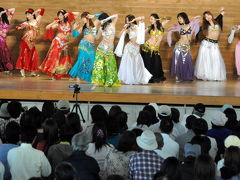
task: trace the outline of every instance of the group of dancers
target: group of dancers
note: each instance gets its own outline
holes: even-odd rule
[[[32,76],[38,76],[36,71],[41,71],[49,75],[54,79],[60,79],[64,77],[82,79],[88,82],[109,87],[114,86],[118,86],[122,82],[126,84],[145,84],[159,82],[165,80],[160,53],[160,46],[164,33],[166,24],[170,21],[171,17],[160,17],[156,14],[150,14],[150,26],[145,29],[144,16],[135,18],[134,14],[125,16],[125,24],[121,32],[119,41],[114,51],[114,41],[118,16],[117,14],[110,16],[106,13],[92,15],[88,12],[68,12],[63,9],[57,12],[57,16],[52,23],[46,26],[46,30],[44,38],[52,41],[51,45],[45,58],[39,67],[38,54],[35,45],[40,32],[40,24],[45,10],[42,8],[35,11],[32,9],[27,9],[25,13],[26,17],[26,21],[16,27],[16,30],[25,29],[25,33],[21,40],[20,53],[16,63],[16,69],[19,69],[22,77],[25,77],[26,71],[30,71]],[[220,15],[215,19],[210,11],[204,12],[202,26],[200,26],[200,16],[196,16],[190,20],[188,16],[185,12],[179,13],[177,16],[178,23],[168,30],[167,41],[170,47],[172,44],[172,34],[177,31],[180,35],[180,38],[175,45],[172,58],[171,69],[171,75],[175,77],[177,81],[194,80],[195,78],[205,80],[214,80],[221,81],[226,80],[226,70],[223,58],[218,45],[218,41],[223,24],[224,9],[221,9]],[[15,11],[14,8],[5,10],[0,7],[0,71],[8,72],[14,69],[12,58],[6,44],[6,40],[7,34],[10,28],[10,23]],[[78,58],[73,67],[68,51],[68,46],[71,36],[75,37],[83,35],[78,47]],[[193,37],[200,39],[202,33],[203,38],[196,61],[195,68],[193,66],[190,50],[191,41]],[[240,74],[240,40],[236,47],[236,64],[239,76]],[[235,25],[232,29],[228,40],[230,44],[234,37],[235,31],[240,29],[240,26]],[[118,71],[115,54],[122,59]],[[95,43],[102,35],[102,39],[95,51]],[[145,42],[145,34],[148,33],[150,37]],[[54,38],[54,29],[58,30]],[[129,42],[125,45],[126,38]]]

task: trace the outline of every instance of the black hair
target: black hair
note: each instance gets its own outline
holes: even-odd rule
[[[71,143],[71,140],[72,138],[75,134],[74,130],[67,124],[63,125],[59,130],[59,137],[61,141],[66,142],[64,141]]]
[[[65,114],[61,111],[60,110],[58,111],[54,114],[52,118],[54,119],[57,124],[58,128],[60,128],[65,124],[66,120]]]
[[[151,120],[151,124],[155,124],[159,122],[158,118],[156,116],[156,111],[154,107],[150,105],[147,105],[142,109],[150,112],[152,117]]]
[[[128,120],[128,116],[126,112],[122,111],[120,112],[119,112],[114,116],[116,117],[112,119],[114,120],[110,120],[110,122],[114,122],[112,124],[113,126],[115,121],[115,123],[119,124],[117,125],[118,129],[117,133],[121,133],[120,134],[124,132],[128,129],[127,120]],[[110,130],[109,127],[108,130]],[[116,127],[116,124],[115,125]]]
[[[231,108],[227,108],[224,112],[224,113],[228,119],[226,123],[225,122],[225,127],[233,131],[234,131],[238,123],[236,111],[235,110]]]
[[[165,172],[166,176],[171,180],[178,180],[177,175],[178,177],[179,166],[180,164],[177,158],[175,157],[168,157],[168,158],[164,160],[163,164],[161,166],[161,170],[159,171]]]
[[[87,12],[83,12],[81,15],[81,19],[84,18],[86,18],[88,20],[89,24],[89,26],[93,28],[94,26],[94,24],[91,19],[87,18],[87,16],[91,13]],[[84,30],[84,29],[88,28],[87,25],[87,23],[85,23],[82,29],[83,32]]]
[[[67,124],[72,128],[75,133],[75,134],[81,132],[82,130],[81,122],[80,120],[80,116],[76,113],[72,113],[74,112],[70,113],[67,117],[66,124]]]
[[[122,111],[121,107],[117,105],[115,105],[111,107],[109,111],[109,117],[110,119],[114,118],[116,114]]]
[[[21,137],[20,135],[21,142],[26,143],[32,144],[32,143],[34,139],[37,134],[37,130],[35,128],[28,126],[22,127],[21,125]]]
[[[162,121],[161,119],[160,125],[160,129],[162,133],[170,134],[172,132],[173,128],[173,126],[174,126],[172,121],[171,120],[163,119]]]
[[[124,178],[122,176],[114,174],[115,175],[109,175],[106,180],[124,180]]]
[[[188,16],[185,12],[182,12],[178,14],[177,17],[178,19],[179,17],[183,18],[184,22],[184,24],[189,24],[190,22]],[[178,23],[181,25],[184,25],[182,24]]]
[[[202,155],[206,154],[208,155],[211,148],[211,143],[210,139],[206,136],[194,136],[191,141],[191,144],[196,144],[200,145],[201,149],[201,153]]]
[[[46,101],[43,103],[42,110],[43,116],[46,120],[46,118],[51,118],[54,114],[56,110],[54,105],[53,101]]]
[[[92,123],[102,123],[106,124],[106,121],[107,123],[109,116],[108,118],[108,114],[107,112],[102,105],[95,105],[91,108],[90,113],[92,119]]]
[[[58,127],[56,122],[51,118],[46,120],[45,121],[42,126],[43,127],[43,131],[44,141],[45,139],[47,146],[48,144],[48,147],[54,144],[59,140],[58,135]]]
[[[65,22],[63,23],[67,23],[68,19],[69,18],[64,16],[64,15],[68,12],[67,11],[63,9],[62,9],[57,12],[57,16],[60,16],[58,15],[62,14],[64,17],[63,21]],[[59,23],[60,23],[60,22],[59,21]]]
[[[20,115],[22,111],[22,104],[20,102],[16,101],[12,101],[8,104],[7,109],[9,113],[12,118],[18,118]]]
[[[126,131],[121,137],[119,141],[118,148],[117,146],[118,151],[125,152],[123,153],[130,151],[132,151],[134,146],[136,143],[136,136],[134,132],[130,131]]]
[[[8,123],[5,130],[5,138],[7,143],[16,144],[19,142],[20,136],[20,126],[17,122],[13,121],[12,121]]]
[[[40,177],[32,177],[27,180],[44,180]]]
[[[102,13],[98,18],[99,20],[103,20],[109,17],[110,16],[106,13]],[[112,23],[112,20],[109,20],[101,25],[103,31],[104,30],[105,30],[108,24]]]
[[[152,17],[150,16],[154,17],[156,20],[157,30],[164,32],[164,29],[159,19],[159,18],[158,14],[154,13],[149,16]],[[149,34],[151,30],[155,30],[155,26],[152,24],[149,28]]]
[[[195,120],[192,122],[192,129],[195,134],[195,135],[199,135],[206,134],[206,133],[208,130],[208,125],[206,121],[207,120],[201,119],[203,118],[199,118]]]
[[[179,123],[180,113],[178,109],[176,108],[171,108],[171,112],[172,116],[171,115],[171,120],[176,123]]]
[[[192,125],[195,120],[197,119],[196,116],[192,115],[191,115],[186,118],[186,122],[185,127],[188,129],[192,129]]]
[[[69,163],[65,162],[61,162],[63,163],[58,164],[55,169],[55,180],[75,180],[76,178],[76,171],[74,167]]]
[[[32,8],[28,8],[25,12],[25,14],[33,14],[33,18],[36,19],[36,15],[32,13],[34,13],[34,10]],[[28,17],[27,20],[28,21],[29,21]]]
[[[149,127],[152,123],[151,122],[152,115],[149,111],[143,110],[141,112],[140,110],[137,120],[137,125],[145,125]]]
[[[41,111],[36,107],[34,107],[36,106],[32,107],[27,111],[27,115],[28,114],[33,127],[37,128],[35,129],[40,129],[42,126],[43,121],[44,123],[44,118]]]
[[[194,169],[195,178],[199,180],[215,180],[215,164],[212,158],[208,155],[200,155],[196,160],[195,162]]]
[[[132,132],[134,132],[136,136],[136,137],[141,136],[141,135],[143,131],[143,130],[138,128],[134,128],[133,130],[132,128]]]
[[[160,171],[159,171],[153,176],[153,180],[169,180],[169,178],[167,176],[166,172]]]
[[[127,24],[127,18],[129,22],[130,21],[131,21],[135,19],[135,16],[131,14],[130,14],[126,16],[125,19],[125,24]],[[132,22],[133,24],[137,24],[137,22],[135,21]],[[128,29],[130,27],[129,25]]]
[[[95,147],[96,151],[98,151],[104,146],[110,145],[106,142],[107,138],[107,133],[106,126],[102,123],[97,123],[95,124],[94,125],[92,131],[92,142],[95,143]]]
[[[1,19],[3,23],[4,24],[9,24],[9,21],[6,13],[4,13],[1,15]],[[0,12],[4,11],[4,8],[0,7]]]

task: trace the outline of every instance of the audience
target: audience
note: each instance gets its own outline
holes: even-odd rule
[[[171,115],[172,113],[171,119],[174,125],[173,130],[174,128],[174,130],[172,134],[173,138],[175,139],[179,136],[185,133],[185,129],[183,125],[181,124],[179,120],[180,118],[180,113],[178,109],[176,108],[171,108]]]
[[[5,170],[4,166],[0,161],[0,180],[3,180],[4,178],[4,174]]]
[[[164,160],[163,164],[162,164],[160,172],[163,172],[169,180],[179,180],[179,164],[180,166],[178,159],[174,157],[168,157],[168,158]]]
[[[55,170],[55,180],[74,180],[78,179],[76,177],[76,171],[73,166],[69,163],[65,162],[63,162],[58,165],[57,166]]]

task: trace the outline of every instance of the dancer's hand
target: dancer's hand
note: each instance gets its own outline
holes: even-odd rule
[[[223,7],[221,7],[220,12],[220,14],[224,15],[225,13],[225,8]]]
[[[94,17],[94,15],[88,14],[86,17],[89,19],[93,19]]]

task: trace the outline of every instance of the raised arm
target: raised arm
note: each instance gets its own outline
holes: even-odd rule
[[[167,40],[169,47],[171,47],[172,41],[172,33],[175,32],[179,32],[181,28],[181,26],[177,24],[174,24],[174,27],[168,29],[169,31],[168,30]]]
[[[8,21],[10,22],[11,21],[13,16],[15,12],[15,8],[9,8],[11,9],[7,9],[6,12],[8,15]]]
[[[36,19],[39,24],[40,24],[41,19],[44,14],[45,10],[44,8],[40,8],[42,9],[38,9],[33,13],[36,15]]]
[[[240,25],[236,25],[231,28],[231,32],[228,38],[228,43],[231,44],[234,38],[234,35],[236,31],[240,29]]]
[[[29,23],[25,22],[21,24],[17,26],[16,25],[16,30],[20,30],[25,28],[25,26],[26,28],[28,24]]]
[[[118,14],[113,14],[115,15],[110,16],[107,18],[100,21],[101,23],[102,24],[103,24],[108,21],[111,20],[112,20],[113,25],[115,25],[118,19]]]
[[[46,26],[46,30],[51,29],[49,28],[55,29],[59,26],[58,25],[59,20],[56,18],[54,18],[54,21],[48,25]]]
[[[225,9],[223,8],[221,8],[220,13],[217,17],[217,18],[214,19],[218,22],[219,26],[220,24],[221,29],[223,29],[223,17],[225,13]]]
[[[163,27],[164,29],[166,25],[171,19],[171,17],[167,16],[165,17],[160,18],[160,21]]]

